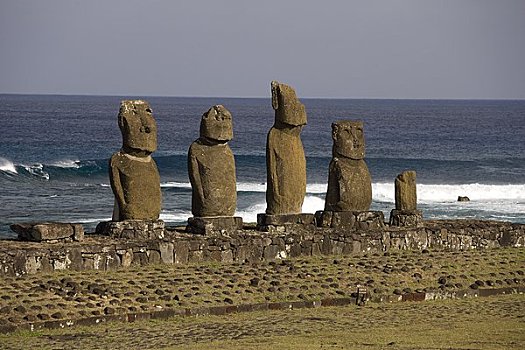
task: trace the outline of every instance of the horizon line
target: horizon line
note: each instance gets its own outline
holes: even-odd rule
[[[138,96],[149,97],[172,98],[217,98],[240,99],[270,99],[272,96],[227,96],[183,95],[175,95],[127,94],[101,94],[79,93],[44,93],[10,92],[0,92],[0,95],[17,95],[40,96],[75,96],[98,97],[121,97]],[[478,97],[474,98],[454,97],[441,97],[437,98],[433,97],[364,97],[323,97],[309,96],[303,97],[299,96],[299,99],[352,100],[459,100],[500,101],[521,101],[525,100],[525,97],[521,98],[482,98]]]

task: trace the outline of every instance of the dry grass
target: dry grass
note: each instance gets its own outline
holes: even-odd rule
[[[18,333],[0,336],[0,349],[27,349],[31,348],[46,349],[202,349],[352,349],[523,349],[525,345],[525,295],[507,295],[475,299],[449,300],[415,303],[371,304],[365,307],[350,306],[337,308],[326,308],[234,314],[224,317],[213,316],[182,318],[159,321],[150,321],[125,324],[109,324],[92,327],[84,327],[59,330],[49,330],[36,333]]]

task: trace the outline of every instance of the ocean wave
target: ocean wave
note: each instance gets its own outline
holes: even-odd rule
[[[418,202],[424,203],[447,202],[453,202],[457,201],[458,196],[467,196],[472,201],[510,201],[515,202],[525,200],[525,184],[494,185],[474,183],[476,184],[460,184],[456,185],[438,184],[417,184],[417,194]],[[373,186],[373,199],[380,202],[389,202],[394,203],[395,199],[394,183],[375,183]]]
[[[21,163],[17,164],[6,158],[0,157],[0,172],[6,175],[10,178],[19,177],[23,180],[23,177],[45,180],[54,179],[60,179],[64,177],[86,176],[97,175],[97,174],[107,176],[107,160],[91,160],[81,161],[77,159],[66,159],[44,163]]]
[[[5,158],[1,157],[0,158],[0,171],[13,174],[17,174],[17,171],[15,166],[13,162]]]

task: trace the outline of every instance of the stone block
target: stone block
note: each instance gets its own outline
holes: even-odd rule
[[[84,234],[84,230],[82,224],[64,223],[42,222],[43,223],[22,223],[12,224],[10,227],[14,232],[18,234],[18,239],[23,240],[40,242],[43,241],[50,241],[68,239],[79,241],[83,240]]]
[[[191,233],[208,235],[213,234],[221,233],[232,232],[239,230],[243,228],[243,222],[241,217],[225,216],[218,216],[216,217],[193,217],[188,219],[188,224],[186,230]]]
[[[159,245],[160,254],[162,262],[168,264],[173,264],[174,260],[174,243],[162,242]]]
[[[280,215],[258,214],[257,217],[257,228],[259,231],[274,232],[285,232],[294,228],[298,228],[315,229],[315,219],[314,214],[304,213],[299,214],[284,214]]]
[[[391,226],[410,227],[421,227],[423,224],[422,210],[401,210],[393,209],[390,214],[390,218],[389,223]]]
[[[126,220],[124,221],[108,221],[99,223],[96,228],[96,234],[108,236],[114,238],[133,239],[150,240],[163,239],[165,236],[165,223],[161,220]]]
[[[384,227],[384,214],[380,211],[318,211],[316,214],[316,223],[318,227],[338,229],[339,230],[358,230],[379,229]]]

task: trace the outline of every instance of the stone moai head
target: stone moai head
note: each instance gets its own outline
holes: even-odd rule
[[[152,115],[152,111],[148,103],[142,100],[125,100],[121,102],[118,117],[118,124],[122,133],[123,141],[123,150],[127,153],[132,153],[138,155],[143,154],[148,155],[154,152],[157,147],[157,130],[156,123]]]
[[[397,210],[417,210],[417,201],[416,178],[416,171],[411,170],[407,170],[398,175],[395,180],[395,205]]]
[[[272,106],[275,111],[275,120],[276,124],[286,124],[292,126],[302,126],[307,124],[307,118],[305,108],[305,106],[299,101],[293,88],[289,86],[275,81],[271,81],[272,102]]]
[[[333,152],[333,157],[342,157],[357,160],[364,159],[365,155],[365,143],[363,127],[363,122],[359,121],[341,120],[342,121],[337,121],[332,124]]]
[[[224,143],[230,141],[233,137],[232,115],[223,105],[215,105],[208,110],[202,117],[200,127],[200,137],[212,141],[217,141],[220,143]]]

